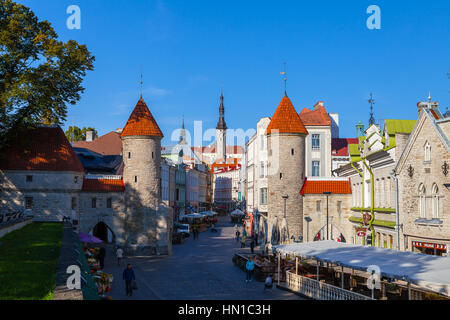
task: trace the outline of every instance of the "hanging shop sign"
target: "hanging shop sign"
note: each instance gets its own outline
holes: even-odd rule
[[[372,217],[372,216],[369,212],[365,212],[363,215],[363,221],[365,225],[368,225]]]
[[[356,228],[356,232],[357,236],[362,237],[366,236],[366,233],[367,229],[365,228]]]

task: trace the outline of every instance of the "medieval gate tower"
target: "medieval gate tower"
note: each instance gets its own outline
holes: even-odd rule
[[[268,240],[271,240],[273,228],[281,231],[283,218],[286,217],[288,233],[289,238],[294,237],[296,241],[302,235],[303,225],[303,203],[301,195],[299,193],[302,187],[305,176],[305,138],[308,133],[293,105],[289,98],[285,95],[282,99],[270,122],[266,132],[268,136],[268,158],[269,162],[268,173]]]
[[[136,254],[165,254],[170,253],[169,233],[170,209],[161,204],[160,184],[161,178],[161,141],[163,134],[141,96],[138,102],[121,134],[123,148],[122,152],[124,165],[123,178],[125,189],[125,195],[126,215],[124,223],[125,246],[129,252]],[[164,244],[162,248],[159,243]]]

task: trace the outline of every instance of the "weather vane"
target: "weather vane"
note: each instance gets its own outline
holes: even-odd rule
[[[375,103],[375,99],[374,101],[373,96],[371,92],[370,94],[370,99],[369,97],[368,101],[370,104],[370,111],[369,126],[375,123],[375,121],[373,111],[373,106]]]
[[[286,68],[286,62],[283,63],[284,67],[284,71],[279,73],[282,75],[283,75],[283,79],[285,86],[285,96],[287,96],[287,83]]]
[[[140,82],[140,96],[142,99],[143,89],[143,76],[142,67],[141,65],[141,69]]]

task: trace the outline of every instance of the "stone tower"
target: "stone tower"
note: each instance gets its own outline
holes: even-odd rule
[[[219,114],[219,118],[216,129],[216,161],[221,160],[225,161],[226,159],[226,133],[227,127],[224,118],[223,94],[221,92],[220,101]]]
[[[289,238],[294,236],[296,241],[302,235],[303,225],[303,203],[301,195],[299,193],[302,187],[305,176],[305,138],[308,133],[293,105],[289,98],[285,95],[282,99],[269,124],[266,131],[268,138],[268,159],[269,163],[268,172],[268,239],[271,240],[273,229],[280,230],[283,225],[283,221],[286,205],[286,219]]]
[[[163,134],[141,96],[121,134],[123,160],[124,164],[123,177],[125,188],[125,198],[126,212],[124,224],[124,245],[129,253],[148,255],[159,253],[158,243],[164,232],[159,226],[161,219],[165,219],[160,209],[161,196],[160,191],[161,169],[161,141]]]

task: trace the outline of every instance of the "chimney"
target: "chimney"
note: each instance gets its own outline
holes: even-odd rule
[[[87,131],[86,134],[86,142],[92,142],[94,139],[94,131]]]
[[[418,102],[417,105],[418,111],[418,115],[420,115],[421,110],[424,109],[429,109],[431,110],[438,109],[439,104],[437,103],[439,102],[424,101],[426,102]]]
[[[313,109],[314,111],[318,109],[318,108],[322,106],[323,108],[324,104],[323,106],[324,102],[323,101],[319,101],[314,105]]]

